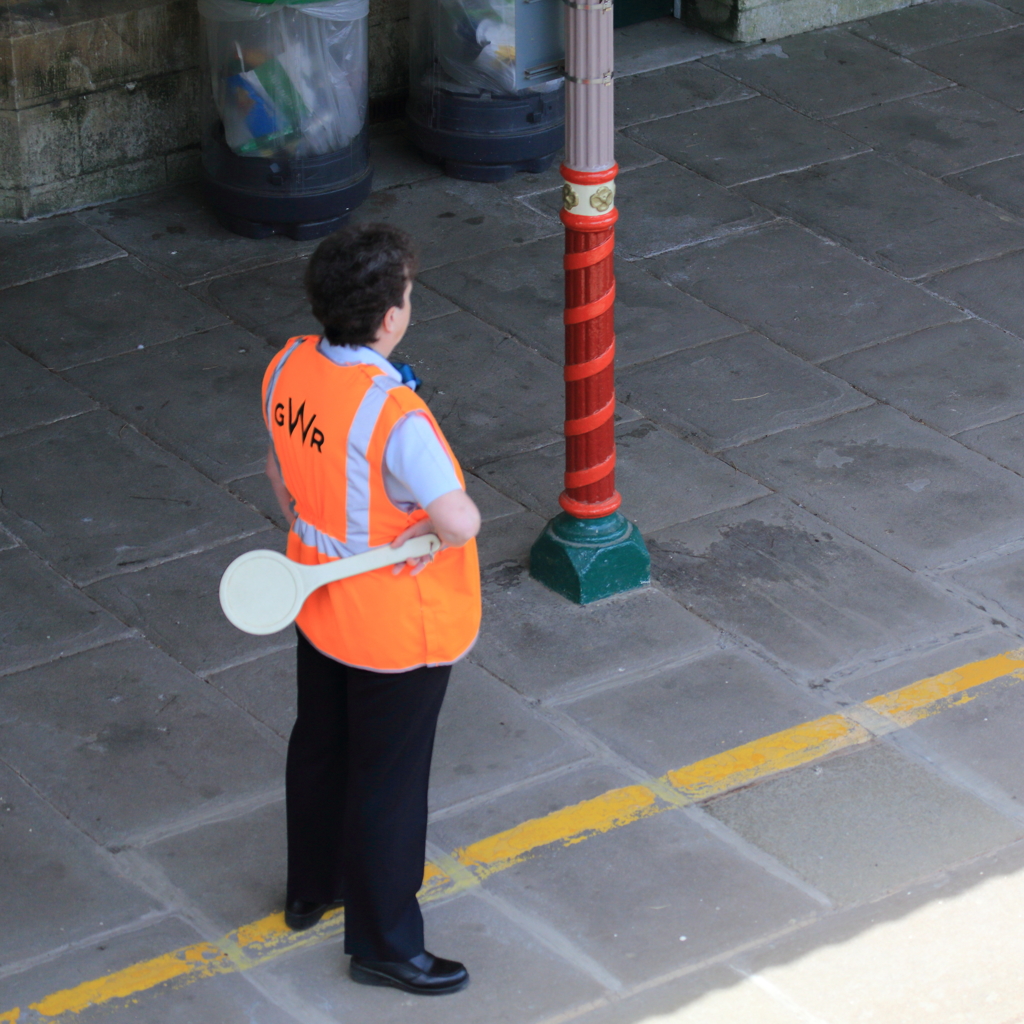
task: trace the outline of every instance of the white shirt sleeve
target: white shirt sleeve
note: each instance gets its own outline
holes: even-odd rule
[[[421,414],[414,412],[405,416],[393,429],[385,450],[384,461],[384,476],[385,488],[391,501],[407,511],[416,506],[423,508],[442,495],[462,488],[451,459],[428,420]]]

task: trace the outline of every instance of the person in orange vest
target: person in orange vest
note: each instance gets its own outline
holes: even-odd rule
[[[423,879],[427,816],[427,788],[436,724],[452,665],[474,644],[480,624],[480,579],[475,541],[481,517],[467,493],[461,469],[430,410],[413,389],[417,381],[388,360],[409,326],[416,257],[411,238],[393,227],[373,224],[346,227],[325,239],[310,258],[305,287],[324,334],[290,339],[269,364],[263,383],[264,416],[271,438],[266,471],[289,524],[287,556],[303,564],[318,564],[433,531],[444,544],[437,554],[329,584],[311,594],[296,619],[298,714],[289,742],[286,772],[288,867],[285,920],[294,929],[312,928],[332,906],[345,905],[345,947],[353,980],[423,994],[452,993],[468,984],[466,967],[426,952],[417,893]]]

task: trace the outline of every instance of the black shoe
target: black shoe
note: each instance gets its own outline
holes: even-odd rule
[[[426,951],[407,961],[401,962],[383,962],[352,956],[350,963],[350,977],[358,983],[370,985],[392,986],[411,993],[428,995],[453,993],[468,985],[469,976],[465,966],[461,963],[436,957]]]
[[[286,902],[285,915],[285,924],[293,930],[304,930],[312,927],[319,922],[325,913],[332,908],[343,905],[345,899],[339,898],[331,902],[316,902],[297,899],[290,899]]]

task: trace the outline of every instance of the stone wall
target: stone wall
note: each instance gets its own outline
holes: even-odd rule
[[[683,8],[688,22],[733,41],[750,42],[775,39],[805,31],[844,23],[911,5],[920,0],[684,0]]]
[[[27,218],[147,190],[196,175],[198,154],[198,22],[195,0],[8,0],[0,10],[0,218]]]

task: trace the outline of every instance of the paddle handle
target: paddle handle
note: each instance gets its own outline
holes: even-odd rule
[[[371,549],[363,553],[315,566],[299,565],[307,595],[323,585],[383,567],[400,563],[410,559],[432,554],[441,548],[442,541],[434,534],[425,534],[412,538],[397,548],[387,545]]]

